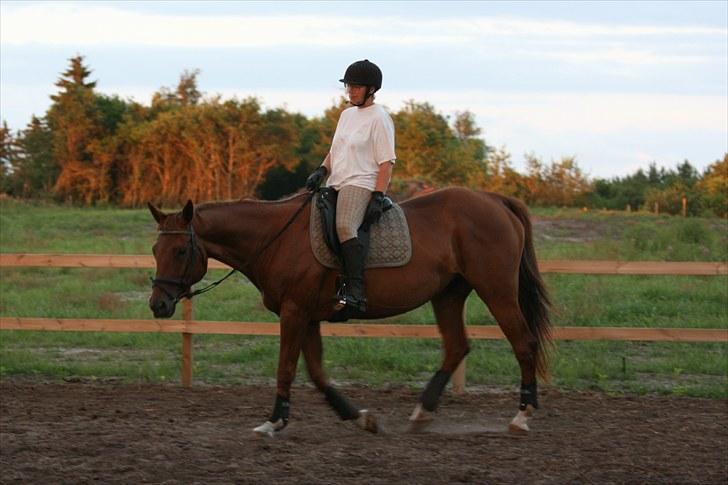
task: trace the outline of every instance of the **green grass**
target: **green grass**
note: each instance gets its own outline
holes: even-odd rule
[[[611,276],[546,274],[545,278],[554,302],[554,323],[563,326],[600,326],[728,328],[728,277]],[[595,389],[611,393],[651,393],[728,398],[728,348],[727,344],[610,342],[558,342],[553,362],[553,385],[563,389]],[[540,259],[696,260],[721,261],[728,259],[728,226],[725,220],[568,210],[536,209],[536,246]],[[89,379],[117,378],[130,381],[178,382],[180,367],[180,340],[179,335],[0,331],[0,376],[35,376],[49,380],[76,376]],[[0,316],[77,318],[151,318],[147,305],[150,270],[0,268]],[[0,252],[43,252],[148,254],[156,237],[155,225],[147,211],[106,208],[78,208],[0,200]],[[325,338],[325,366],[336,382],[385,386],[391,384],[422,385],[439,366],[441,351],[439,340]],[[194,337],[194,374],[196,381],[226,384],[274,380],[279,340],[271,337],[200,335]],[[263,307],[259,293],[244,277],[236,275],[215,290],[196,299],[194,317],[201,320],[274,321],[278,318]],[[468,386],[514,386],[518,381],[518,366],[507,341],[474,341],[467,362]],[[484,304],[472,295],[468,302],[467,319],[470,325],[495,323]],[[402,323],[435,323],[430,305],[386,321]],[[211,271],[201,285],[225,274],[221,271]],[[305,366],[301,362],[298,380],[305,380]]]
[[[596,211],[584,212],[573,209],[536,209],[532,211],[535,218],[535,236],[537,253],[540,259],[629,260],[678,261],[728,261],[728,221],[716,218],[681,217],[634,212]]]

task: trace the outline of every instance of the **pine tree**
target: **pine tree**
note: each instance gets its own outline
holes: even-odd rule
[[[14,196],[31,197],[48,197],[51,193],[57,177],[59,169],[53,154],[53,135],[44,119],[33,116],[27,127],[19,133],[14,143],[15,149],[10,161],[12,168],[9,184],[10,191]]]
[[[15,141],[9,128],[6,121],[3,121],[2,125],[0,128],[0,192],[6,193],[10,191],[10,177],[12,170],[12,161],[14,157],[15,147]]]
[[[104,184],[105,175],[94,166],[92,152],[94,143],[100,141],[103,126],[94,91],[95,83],[87,80],[91,72],[83,63],[83,57],[79,55],[70,59],[70,65],[55,84],[59,88],[59,92],[51,97],[53,103],[47,114],[48,122],[53,134],[54,156],[60,168],[60,172],[54,188],[55,194],[63,199],[78,200],[89,203],[96,199]]]

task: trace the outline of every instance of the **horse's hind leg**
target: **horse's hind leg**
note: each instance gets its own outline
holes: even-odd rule
[[[308,373],[313,383],[325,396],[327,401],[342,420],[354,420],[359,426],[368,431],[376,433],[378,429],[375,417],[366,410],[360,410],[348,402],[334,387],[330,385],[323,369],[322,362],[323,349],[319,322],[311,322],[307,329],[302,349]]]
[[[539,351],[537,339],[531,332],[519,306],[517,287],[504,281],[500,281],[498,285],[490,285],[486,288],[475,288],[479,295],[487,305],[511,345],[521,370],[521,389],[519,410],[516,416],[509,425],[509,431],[517,433],[529,432],[527,421],[538,406],[537,397],[536,364],[537,352]]]
[[[464,326],[464,305],[471,288],[462,278],[457,278],[447,288],[444,292],[433,298],[432,303],[439,330],[443,338],[444,355],[441,367],[430,380],[420,398],[420,402],[416,407],[410,418],[413,423],[424,423],[430,421],[433,413],[436,409],[441,395],[452,374],[469,351],[469,347]]]

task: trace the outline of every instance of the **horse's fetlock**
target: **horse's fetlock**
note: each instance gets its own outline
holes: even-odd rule
[[[360,418],[360,411],[349,403],[335,388],[329,386],[324,389],[325,398],[331,407],[332,407],[342,420],[350,420]]]
[[[535,380],[534,382],[527,384],[521,384],[519,410],[526,411],[530,407],[534,409],[538,409],[538,401],[537,384]]]
[[[273,412],[269,421],[275,423],[281,421],[283,425],[280,429],[288,424],[290,408],[290,403],[288,399],[281,396],[277,394],[276,398]]]
[[[438,370],[428,383],[421,397],[422,408],[430,412],[434,412],[436,409],[441,395],[451,376],[451,373],[442,370]]]

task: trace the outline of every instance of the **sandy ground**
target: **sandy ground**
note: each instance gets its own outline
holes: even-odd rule
[[[312,483],[320,484],[465,483],[595,483],[726,483],[728,476],[728,403],[723,400],[651,397],[612,397],[590,393],[563,394],[550,389],[541,395],[541,406],[528,437],[516,437],[505,432],[509,421],[516,412],[516,393],[469,393],[463,396],[444,396],[436,420],[425,432],[409,432],[407,419],[416,402],[417,392],[406,388],[376,389],[349,387],[342,390],[354,402],[375,412],[383,430],[380,434],[368,434],[351,423],[339,421],[319,393],[309,387],[295,387],[292,398],[291,421],[287,428],[271,439],[256,438],[250,430],[266,420],[275,394],[272,386],[182,387],[140,384],[45,383],[8,380],[0,381],[0,483]]]

